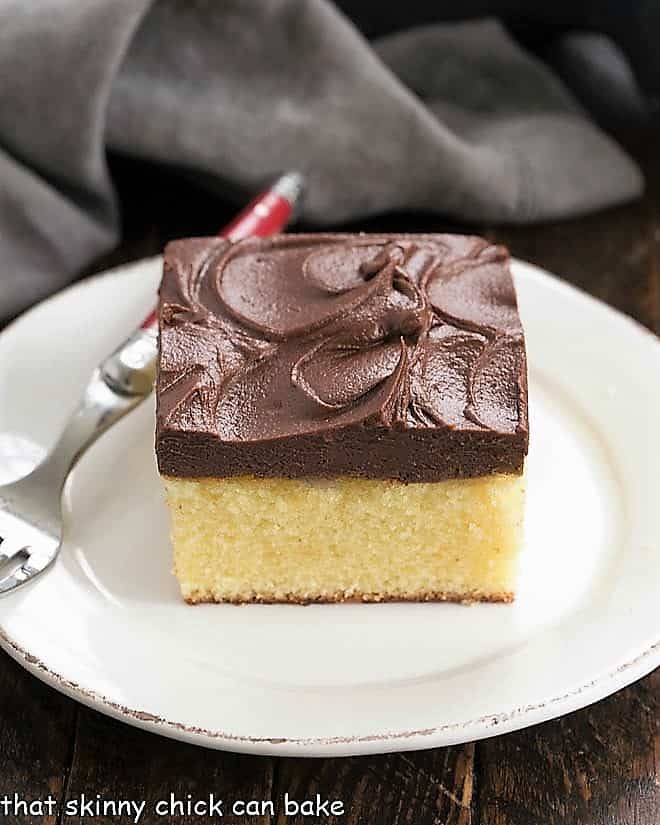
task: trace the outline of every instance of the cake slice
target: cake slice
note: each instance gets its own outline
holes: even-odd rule
[[[528,441],[525,346],[506,249],[476,237],[453,235],[377,235],[319,234],[278,236],[232,243],[218,238],[180,240],[167,246],[160,298],[160,347],[157,393],[156,453],[170,511],[175,573],[187,602],[313,602],[406,600],[509,601],[514,597],[524,506],[524,463]]]

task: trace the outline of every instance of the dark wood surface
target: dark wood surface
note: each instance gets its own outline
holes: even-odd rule
[[[43,799],[50,793],[61,802],[55,816],[0,817],[5,823],[75,823],[93,821],[65,814],[63,802],[81,796],[145,800],[150,804],[171,794],[201,798],[213,792],[228,799],[281,800],[285,792],[298,799],[320,795],[345,802],[345,815],[322,820],[285,816],[279,805],[271,815],[223,819],[227,822],[298,823],[317,821],[414,825],[658,825],[660,818],[659,729],[660,671],[590,707],[536,727],[473,744],[422,752],[344,759],[306,760],[240,756],[195,748],[133,729],[75,704],[27,675],[7,656],[0,654],[0,796],[17,793],[28,799]],[[596,215],[555,224],[530,227],[470,227],[508,244],[513,253],[543,266],[630,315],[660,335],[660,128],[642,135],[628,136],[626,143],[647,174],[648,191],[641,201]],[[165,239],[190,234],[214,233],[231,213],[232,206],[179,176],[116,159],[112,163],[124,204],[124,241],[120,249],[94,266],[95,270],[158,251]],[[351,229],[447,229],[438,217],[407,215],[360,222]],[[209,821],[201,817],[158,818],[146,812],[141,823]],[[131,821],[104,817],[92,820],[98,823]]]

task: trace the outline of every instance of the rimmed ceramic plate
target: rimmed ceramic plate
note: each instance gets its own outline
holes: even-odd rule
[[[0,601],[0,644],[33,674],[86,704],[140,727],[203,745],[240,751],[318,756],[424,748],[472,740],[534,724],[593,702],[646,674],[660,663],[660,508],[657,500],[660,462],[660,342],[626,318],[531,265],[513,263],[529,352],[531,433],[526,537],[519,597],[513,605],[398,604],[319,606],[186,606],[180,599],[170,569],[167,516],[153,457],[153,405],[147,402],[94,446],[75,470],[65,496],[67,537],[59,563],[37,583]],[[29,470],[52,443],[94,365],[126,335],[152,305],[161,263],[154,258],[81,283],[32,310],[0,335],[0,469],[5,481]]]

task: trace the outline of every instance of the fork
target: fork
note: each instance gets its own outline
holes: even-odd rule
[[[82,454],[108,429],[131,411],[151,393],[155,376],[158,344],[156,313],[151,313],[134,333],[93,371],[83,396],[51,452],[30,474],[14,482],[0,487],[0,597],[33,580],[51,566],[61,550],[63,531],[61,496],[68,476]],[[251,235],[269,235],[284,228],[291,217],[302,190],[302,177],[297,173],[291,172],[282,176],[266,191],[254,199],[220,234],[232,241]]]
[[[155,374],[157,343],[156,327],[151,326],[137,331],[112,355],[107,358],[94,370],[78,407],[68,420],[53,450],[31,473],[15,482],[0,487],[0,571],[9,567],[9,572],[0,579],[0,596],[9,593],[47,569],[58,555],[62,540],[61,494],[69,473],[83,452],[110,427],[133,409],[150,394]]]

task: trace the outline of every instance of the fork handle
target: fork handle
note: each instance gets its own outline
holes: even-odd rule
[[[33,481],[52,487],[62,488],[70,471],[87,448],[114,424],[130,412],[143,400],[150,395],[153,384],[157,347],[155,332],[148,333],[141,336],[135,334],[93,371],[83,396],[49,455],[33,472]]]
[[[99,365],[101,375],[110,388],[121,395],[146,397],[154,386],[158,349],[158,335],[157,326],[150,325],[138,329],[121,344],[119,348]]]

